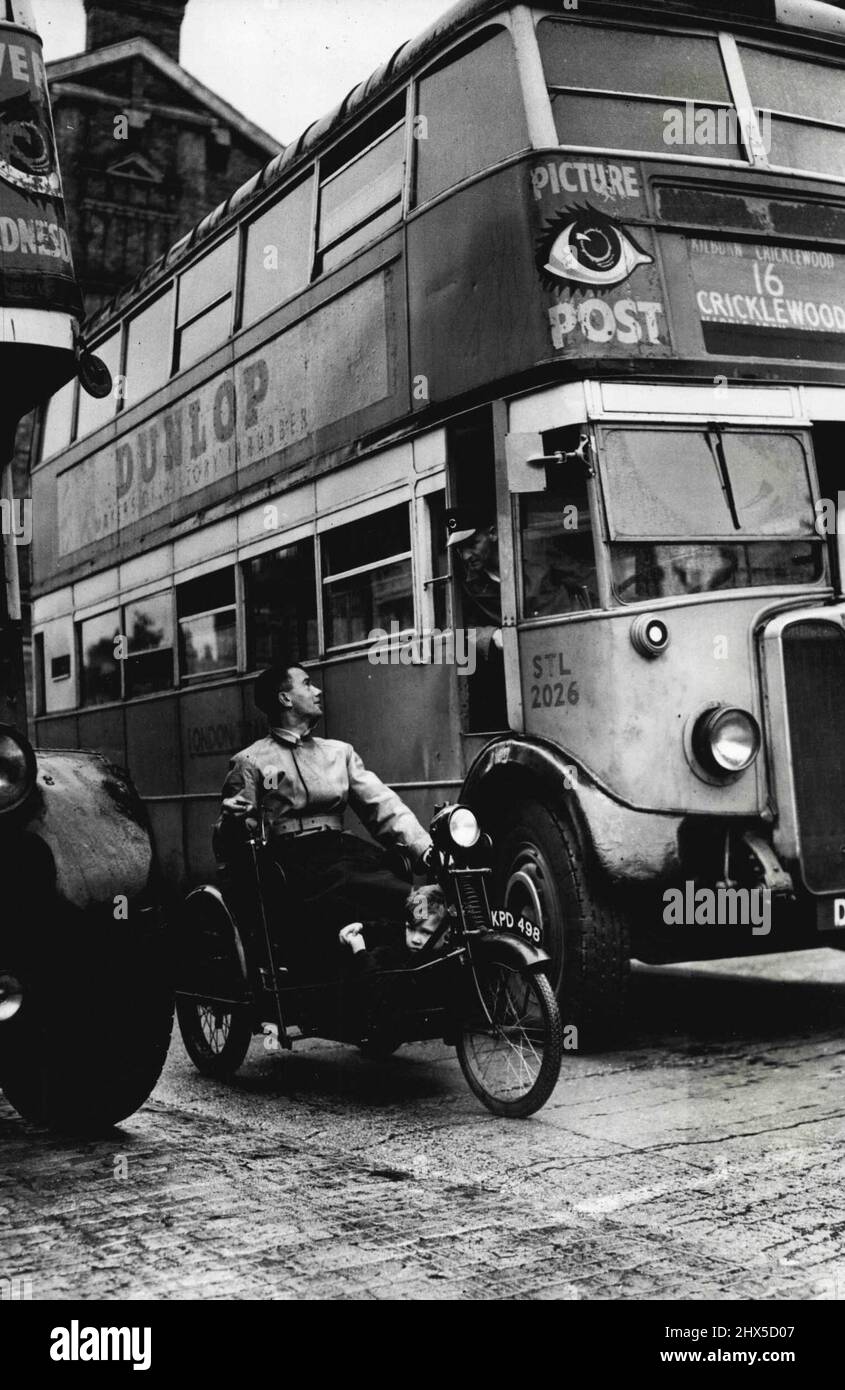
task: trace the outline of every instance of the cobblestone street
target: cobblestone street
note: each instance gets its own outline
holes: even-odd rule
[[[630,1041],[624,1050],[588,1057],[567,1055],[559,1087],[546,1109],[528,1123],[496,1121],[475,1103],[450,1052],[437,1045],[405,1049],[389,1063],[368,1063],[349,1050],[309,1041],[287,1056],[268,1055],[257,1039],[238,1077],[228,1087],[197,1076],[175,1036],[165,1074],[150,1103],[105,1140],[65,1141],[31,1130],[0,1100],[2,1276],[31,1279],[33,1299],[110,1298],[175,1299],[439,1299],[842,1298],[845,1294],[843,1163],[845,1048],[845,956],[822,951],[749,962],[637,972]]]

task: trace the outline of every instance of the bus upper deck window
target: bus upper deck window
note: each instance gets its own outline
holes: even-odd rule
[[[273,664],[283,651],[298,661],[318,656],[316,575],[313,537],[309,537],[281,548],[260,554],[244,563],[247,658],[248,669],[253,670]]]
[[[231,331],[236,269],[236,236],[230,236],[187,270],[180,278],[178,292],[176,369],[182,370],[194,363],[225,341]]]
[[[124,401],[124,408],[130,407],[166,383],[170,372],[170,346],[173,329],[174,290],[172,286],[128,322],[127,332]]]
[[[559,139],[563,145],[640,150],[733,159],[743,158],[740,131],[716,37],[605,27],[549,17],[538,25],[538,38]],[[688,121],[671,119],[673,111],[685,115],[687,102],[694,103],[696,115],[707,110],[713,115],[709,123],[700,122],[698,129],[713,129],[706,145],[685,143]]]
[[[422,204],[453,185],[526,148],[529,139],[511,32],[498,27],[485,29],[456,54],[451,54],[443,64],[423,75],[418,84],[417,121],[426,136],[414,141],[416,157],[416,204]]]
[[[742,44],[739,47],[753,105],[758,112],[761,131],[771,164],[807,171],[842,176],[845,171],[845,73],[842,66],[812,60]]]
[[[245,327],[307,286],[310,270],[310,241],[313,195],[313,175],[287,193],[249,225],[246,234],[246,243],[242,322]]]
[[[75,399],[76,381],[73,380],[60,389],[50,400],[47,406],[40,450],[41,458],[46,459],[68,446],[71,440],[74,403]]]
[[[179,623],[180,667],[183,678],[189,679],[222,673],[237,668],[237,632],[234,571],[231,566],[179,585],[177,589],[177,609]]]
[[[401,219],[404,166],[406,98],[404,94],[367,121],[360,129],[320,160],[320,205],[317,242],[317,274],[331,269]]]
[[[324,532],[322,538],[322,558],[326,649],[366,641],[373,630],[379,629],[386,633],[412,630],[414,619],[409,509],[406,503]]]
[[[79,400],[77,438],[81,438],[107,423],[115,414],[120,392],[115,388],[104,398],[91,397],[85,390],[79,390]],[[120,371],[120,331],[116,331],[101,343],[92,345],[92,350],[104,361],[110,372],[115,383]]]

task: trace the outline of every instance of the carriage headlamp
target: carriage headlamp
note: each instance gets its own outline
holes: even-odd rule
[[[0,725],[0,814],[18,807],[28,796],[35,782],[37,769],[35,756],[30,744],[9,726]]]
[[[746,711],[735,707],[722,706],[705,712],[696,722],[692,739],[694,752],[700,762],[708,771],[723,775],[739,773],[749,767],[757,756],[761,745],[760,729],[754,717]]]
[[[474,813],[466,807],[459,807],[450,814],[448,825],[451,838],[455,844],[463,848],[470,848],[478,842],[480,835],[480,828]]]

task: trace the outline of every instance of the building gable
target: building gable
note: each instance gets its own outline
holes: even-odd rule
[[[256,155],[262,162],[279,152],[281,144],[181,67],[145,38],[132,38],[105,48],[48,63],[47,74],[54,106],[59,105],[64,97],[103,102],[121,101],[125,107],[130,105],[140,110],[151,106],[203,119],[207,123],[227,128],[247,145],[255,147]]]

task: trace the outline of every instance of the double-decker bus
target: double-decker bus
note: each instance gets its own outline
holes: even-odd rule
[[[107,372],[83,346],[78,329],[83,307],[73,271],[44,65],[29,0],[0,0],[0,358],[4,370],[0,405],[0,553],[0,815],[0,1085],[7,1099],[30,1121],[74,1129],[98,1129],[125,1117],[145,1101],[163,1066],[170,1034],[172,1001],[152,844],[142,805],[124,773],[93,752],[34,750],[27,737],[18,553],[32,538],[32,499],[13,496],[12,469],[16,427],[25,414],[77,376],[101,394],[111,388]]]
[[[325,692],[326,732],[349,740],[425,819],[436,801],[466,799],[496,837],[500,921],[547,948],[567,1019],[598,1035],[621,1011],[629,960],[666,961],[845,942],[845,829],[842,798],[845,637],[838,505],[845,402],[845,16],[830,4],[785,2],[533,5],[466,0],[394,55],[95,316],[86,331],[119,387],[98,402],[65,385],[46,410],[35,473],[34,628],[39,675],[35,724],[43,745],[96,745],[133,771],[155,826],[165,871],[184,885],[209,873],[210,834],[228,758],[263,728],[251,698],[252,676],[284,649],[314,669]],[[467,512],[494,546],[492,640],[463,648],[472,593],[445,539],[450,509]]]

